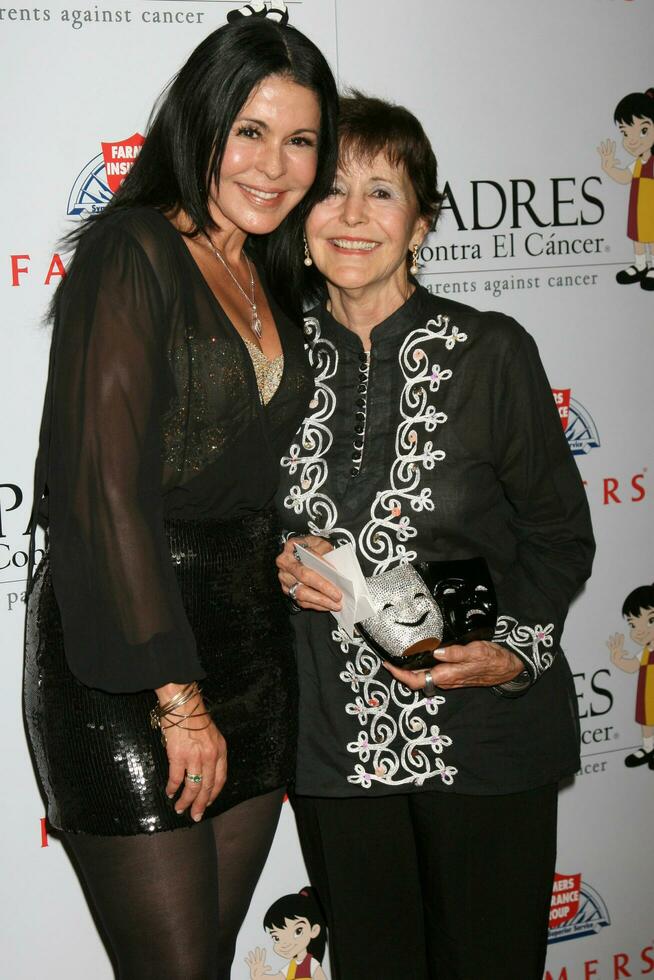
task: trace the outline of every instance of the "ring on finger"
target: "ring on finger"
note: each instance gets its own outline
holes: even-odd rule
[[[425,680],[424,691],[425,697],[430,698],[434,696],[436,688],[433,679],[431,672],[427,670],[425,673]]]
[[[192,783],[197,784],[201,783],[203,778],[201,774],[196,773],[192,773],[187,771],[186,774],[186,780]]]
[[[296,594],[299,587],[301,583],[297,580],[289,589],[288,594],[291,599],[295,602],[297,602]]]

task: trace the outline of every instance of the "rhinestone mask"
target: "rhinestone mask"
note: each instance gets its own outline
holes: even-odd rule
[[[366,638],[392,658],[404,658],[420,651],[431,651],[439,646],[443,631],[443,615],[425,582],[415,568],[407,564],[366,579],[376,615],[361,622],[360,629]]]
[[[487,564],[482,557],[445,561],[419,562],[415,566],[405,565],[366,579],[377,615],[358,624],[360,631],[372,647],[396,665],[415,669],[434,666],[432,650],[454,643],[463,644],[476,640],[490,640],[494,636],[497,614],[497,605],[494,587]]]

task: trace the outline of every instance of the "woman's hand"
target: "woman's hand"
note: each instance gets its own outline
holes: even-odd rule
[[[445,690],[467,687],[491,687],[514,679],[524,668],[523,662],[512,652],[497,644],[487,641],[475,641],[465,645],[452,645],[434,652],[434,658],[438,665],[429,671],[436,686]],[[385,661],[384,666],[399,681],[414,692],[425,687],[425,669],[413,670],[398,668]]]
[[[168,797],[172,798],[184,782],[184,789],[175,805],[175,812],[181,814],[190,806],[190,815],[196,823],[201,819],[207,806],[214,801],[223,787],[227,776],[227,748],[225,740],[214,723],[205,712],[202,698],[199,694],[176,711],[189,716],[178,725],[171,725],[179,718],[162,718],[162,730],[166,738],[166,748],[169,764],[169,776],[165,791]],[[185,685],[169,684],[156,690],[160,704],[164,704],[184,689]],[[200,781],[188,780],[187,774],[202,776]],[[196,708],[195,714],[189,714]]]
[[[288,539],[283,550],[277,558],[278,575],[283,591],[287,596],[293,588],[292,597],[301,608],[319,611],[338,611],[341,607],[341,592],[316,572],[304,566],[294,555],[295,544],[300,544],[322,557],[333,549],[333,545],[324,538],[310,535]]]

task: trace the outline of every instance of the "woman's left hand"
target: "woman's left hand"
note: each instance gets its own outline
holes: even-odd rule
[[[524,669],[524,664],[515,654],[501,646],[489,641],[475,641],[465,645],[452,645],[434,652],[435,667],[430,670],[435,686],[445,690],[467,687],[489,687],[504,683],[513,679]],[[396,679],[413,691],[422,690],[425,686],[425,667],[418,670],[401,669],[385,661],[384,666]]]

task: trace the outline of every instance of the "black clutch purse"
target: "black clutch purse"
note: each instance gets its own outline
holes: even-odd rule
[[[497,602],[494,587],[485,558],[476,557],[470,559],[424,562],[402,565],[366,580],[377,615],[357,624],[357,628],[371,647],[388,661],[399,667],[418,669],[434,666],[433,652],[436,648],[454,644],[465,644],[474,640],[491,640],[496,630]]]

